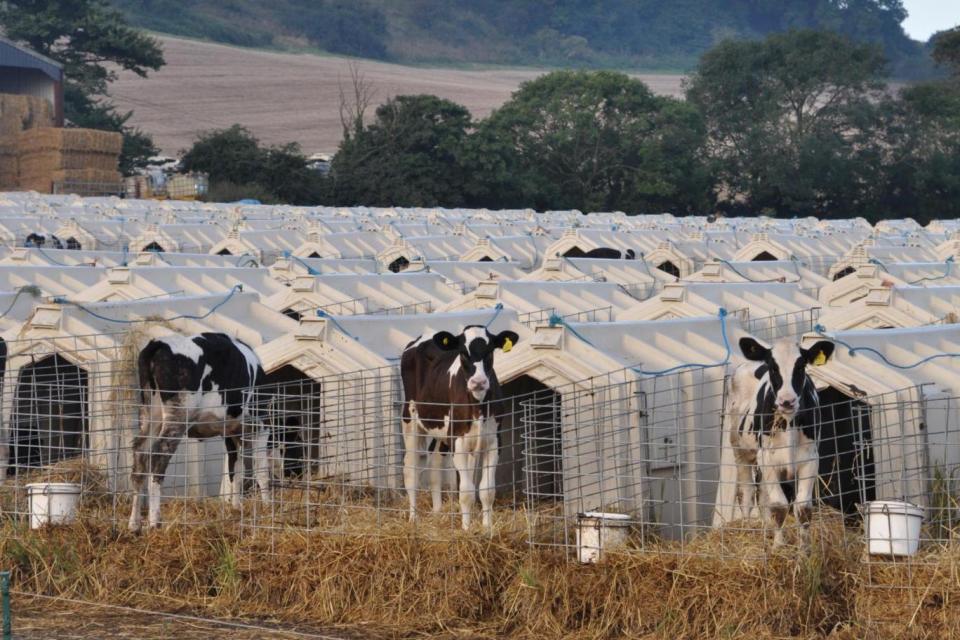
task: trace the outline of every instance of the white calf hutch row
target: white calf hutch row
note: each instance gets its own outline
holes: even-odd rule
[[[135,356],[151,337],[219,331],[247,344],[259,357],[266,377],[253,395],[270,427],[270,469],[278,492],[270,505],[244,505],[243,522],[253,528],[293,525],[342,531],[348,509],[405,518],[400,354],[415,339],[476,324],[492,334],[513,330],[519,341],[495,353],[495,370],[505,399],[499,413],[498,511],[528,514],[531,542],[570,545],[578,512],[626,512],[645,535],[682,541],[711,528],[745,526],[736,509],[737,469],[726,423],[730,373],[741,358],[739,339],[751,335],[766,344],[783,337],[810,347],[825,336],[837,345],[832,357],[806,369],[820,396],[818,503],[853,517],[872,499],[903,499],[925,507],[941,541],[958,515],[950,505],[960,448],[954,414],[957,367],[954,225],[868,224],[860,220],[705,219],[562,212],[270,207],[1,194],[0,204],[0,334],[7,343],[2,394],[9,484],[45,476],[77,458],[105,475],[110,493],[120,499],[130,489],[131,443],[141,418]],[[225,493],[224,440],[189,440],[178,449],[163,485],[169,500],[205,499]],[[74,240],[78,248],[24,247],[29,233]],[[447,492],[454,492],[450,456],[439,454]],[[428,487],[432,452],[423,462],[421,487]]]

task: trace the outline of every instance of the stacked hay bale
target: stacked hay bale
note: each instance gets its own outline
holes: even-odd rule
[[[51,127],[54,123],[54,115],[52,105],[45,99],[33,96],[8,94],[0,94],[0,190],[19,188],[17,138],[22,131],[40,127]]]
[[[19,153],[19,185],[21,189],[51,192],[57,183],[69,185],[70,191],[83,195],[91,195],[112,191],[121,191],[123,179],[117,169],[118,158],[122,145],[122,137],[120,133],[85,129],[40,128],[21,132],[16,140]],[[81,193],[85,187],[92,193]]]
[[[54,123],[54,115],[52,106],[49,101],[43,98],[27,95],[5,94],[0,93],[0,138],[13,137],[25,130],[43,127],[52,127]]]
[[[0,189],[21,189],[49,193],[58,183],[67,185],[70,191],[83,195],[96,195],[122,191],[122,179],[117,170],[119,154],[122,146],[122,136],[118,133],[86,129],[71,129],[55,128],[53,108],[47,99],[28,95],[0,94]]]
[[[15,189],[19,186],[18,175],[18,159],[16,145],[3,138],[0,138],[0,190],[8,190]]]

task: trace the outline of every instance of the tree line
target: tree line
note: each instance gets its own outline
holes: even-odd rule
[[[462,105],[430,95],[393,97],[368,114],[369,93],[360,81],[344,99],[343,138],[328,176],[312,171],[297,144],[266,147],[242,127],[204,133],[183,157],[184,168],[210,172],[213,196],[226,201],[247,195],[267,201],[313,204],[511,208],[694,212],[718,211],[749,214],[887,217],[908,216],[918,219],[960,216],[960,27],[936,35],[930,46],[932,60],[947,72],[944,78],[900,88],[889,86],[888,45],[865,44],[849,34],[815,30],[790,30],[758,40],[724,40],[703,54],[687,82],[685,100],[654,95],[644,83],[616,71],[557,70],[525,84],[488,118],[476,119]],[[65,64],[65,112],[71,125],[118,130],[125,134],[121,170],[131,173],[157,151],[148,135],[126,124],[131,114],[115,111],[108,87],[120,68],[144,75],[165,63],[158,41],[132,27],[104,0],[0,0],[0,29],[7,35]],[[843,7],[865,11],[903,12],[899,0],[844,0]],[[772,4],[759,2],[747,13],[756,22]],[[537,2],[510,4],[515,12]],[[568,15],[558,9],[551,21]]]
[[[432,95],[401,95],[385,101],[366,119],[362,103],[345,110],[344,135],[328,176],[309,171],[297,145],[264,148],[243,127],[207,132],[183,157],[185,169],[209,171],[212,182],[229,185],[229,193],[259,195],[273,201],[340,205],[564,209],[591,211],[756,214],[797,216],[929,219],[960,216],[960,30],[941,32],[933,46],[933,58],[952,72],[949,78],[898,89],[885,84],[885,61],[881,51],[830,32],[804,30],[772,35],[761,41],[726,41],[707,52],[686,84],[686,100],[654,95],[643,82],[615,71],[554,71],[522,85],[509,101],[485,119],[474,119],[464,106]]]
[[[205,38],[245,46],[287,47],[291,41],[339,54],[409,63],[484,63],[586,68],[631,68],[689,70],[704,52],[724,39],[755,39],[792,29],[829,29],[861,42],[878,42],[891,62],[891,72],[896,78],[917,77],[930,71],[923,44],[910,39],[900,25],[908,15],[901,0],[602,0],[273,0],[267,3],[256,0],[111,0],[135,25],[163,32]]]

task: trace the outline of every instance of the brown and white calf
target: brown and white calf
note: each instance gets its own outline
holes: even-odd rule
[[[822,340],[807,350],[788,340],[779,341],[771,348],[765,347],[751,337],[740,338],[739,346],[747,362],[736,368],[730,383],[730,440],[737,466],[736,498],[742,517],[748,518],[757,496],[757,478],[759,482],[760,505],[768,522],[775,528],[775,544],[783,544],[783,527],[789,507],[782,483],[792,483],[794,490],[793,510],[805,533],[811,515],[813,495],[819,467],[818,440],[821,417],[816,387],[805,371],[808,364],[824,364],[833,353],[834,343]]]
[[[430,460],[430,479],[435,513],[441,509],[441,487],[442,449],[452,451],[454,464],[459,476],[459,498],[463,529],[469,528],[477,491],[474,482],[477,465],[481,468],[479,492],[484,526],[492,529],[492,511],[495,494],[495,475],[499,458],[498,439],[499,419],[503,414],[502,392],[494,370],[494,351],[499,348],[508,352],[519,339],[515,332],[504,331],[494,336],[482,326],[467,326],[459,336],[443,331],[429,337],[422,336],[407,346],[401,357],[401,374],[404,391],[403,424],[404,446],[404,484],[408,495],[411,520],[415,519],[421,455],[427,453]]]
[[[130,530],[139,531],[141,527],[142,491],[146,480],[149,499],[149,526],[155,527],[160,525],[160,498],[166,469],[181,441],[188,437],[197,438],[223,437],[226,445],[229,492],[233,505],[238,507],[243,484],[241,474],[235,473],[245,419],[253,432],[254,445],[252,453],[255,477],[264,500],[270,500],[270,482],[266,452],[268,434],[253,404],[254,391],[265,375],[259,359],[249,346],[222,333],[203,333],[189,337],[175,334],[150,341],[139,353],[138,369],[141,397],[140,432],[134,440],[132,482],[135,491],[129,525]]]

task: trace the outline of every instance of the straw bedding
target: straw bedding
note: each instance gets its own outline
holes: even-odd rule
[[[950,638],[960,634],[958,555],[947,551],[924,558],[923,566],[863,561],[858,533],[844,529],[840,518],[825,514],[814,528],[809,552],[792,547],[772,552],[759,533],[714,531],[687,544],[682,555],[674,542],[611,555],[600,565],[580,566],[558,552],[528,547],[521,514],[499,513],[494,536],[458,532],[445,521],[445,540],[435,539],[404,521],[403,514],[368,523],[367,530],[334,535],[282,527],[271,536],[240,531],[235,516],[217,500],[170,503],[163,508],[166,522],[193,522],[134,535],[110,523],[106,501],[86,498],[78,525],[34,532],[11,520],[0,527],[0,554],[20,590],[160,610],[311,625],[374,627],[394,637],[438,634],[475,637],[656,638]]]

